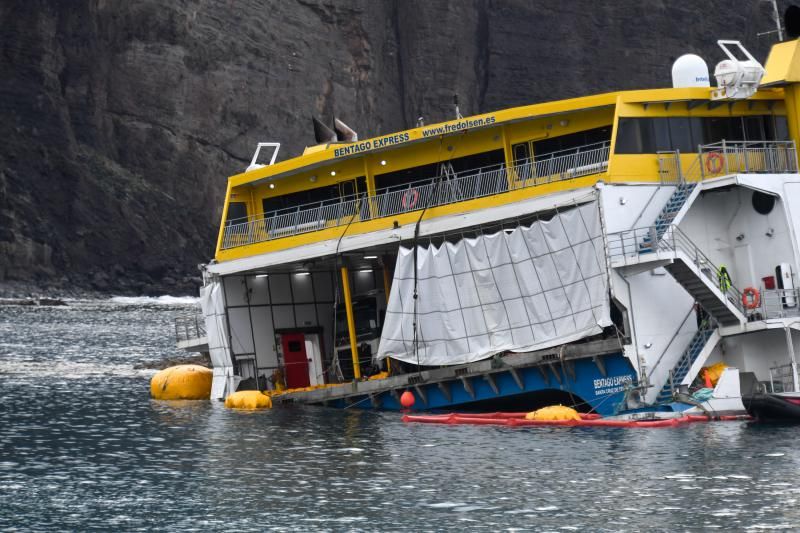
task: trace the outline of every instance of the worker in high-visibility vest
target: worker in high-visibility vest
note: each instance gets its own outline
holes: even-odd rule
[[[729,274],[725,265],[721,265],[718,270],[718,284],[720,289],[723,293],[727,293],[731,286],[731,279]]]

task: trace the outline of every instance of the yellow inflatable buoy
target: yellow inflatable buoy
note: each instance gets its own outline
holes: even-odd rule
[[[210,398],[213,373],[211,369],[198,365],[179,365],[159,371],[152,377],[150,385],[151,397],[158,400],[198,400]]]
[[[526,414],[525,419],[528,420],[552,421],[571,420],[581,420],[579,413],[574,409],[561,405],[554,405],[552,406],[548,406]]]
[[[270,397],[257,390],[246,390],[244,391],[238,391],[231,394],[225,399],[225,407],[235,409],[250,409],[248,410],[272,408],[272,401]]]

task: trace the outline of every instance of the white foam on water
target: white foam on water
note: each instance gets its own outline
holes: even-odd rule
[[[785,455],[785,453],[775,452],[776,453],[772,453],[764,454],[765,457],[781,457]]]
[[[450,508],[463,507],[467,505],[466,503],[462,502],[439,502],[441,503],[426,504],[427,507],[438,509],[445,509]]]
[[[140,296],[136,297],[114,296],[109,299],[113,303],[124,305],[197,305],[200,298],[191,296],[183,296],[179,297],[166,295],[156,297]]]
[[[68,379],[80,379],[90,377],[142,377],[155,373],[155,370],[143,369],[134,369],[132,365],[116,364],[102,364],[60,361],[39,362],[21,361],[0,361],[0,375],[13,376],[26,376]]]

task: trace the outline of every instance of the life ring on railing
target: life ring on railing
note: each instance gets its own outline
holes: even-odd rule
[[[710,152],[707,156],[705,165],[708,172],[713,174],[717,174],[722,172],[724,162],[722,155],[718,152]]]
[[[416,206],[419,199],[419,191],[416,189],[408,189],[403,195],[401,199],[401,204],[404,209],[410,209]]]
[[[760,304],[760,293],[756,288],[752,287],[748,287],[743,290],[742,297],[742,304],[744,308],[752,310],[758,308]]]

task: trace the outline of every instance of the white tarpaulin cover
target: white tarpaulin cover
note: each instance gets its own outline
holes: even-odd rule
[[[611,325],[609,306],[607,269],[598,205],[595,201],[557,214],[550,221],[538,221],[532,225],[436,246],[418,247],[418,298],[417,303],[418,355],[414,355],[414,254],[413,249],[400,247],[377,358],[390,357],[411,363],[425,365],[444,365],[461,364],[483,359],[504,351],[527,351],[558,345],[601,332],[603,327]]]
[[[229,353],[229,346],[225,310],[224,294],[222,284],[219,280],[214,280],[200,289],[200,300],[205,322],[210,357],[213,369],[213,375],[211,399],[217,399],[225,397],[225,386],[227,382],[229,392],[235,391],[237,383],[233,374],[233,367]]]

